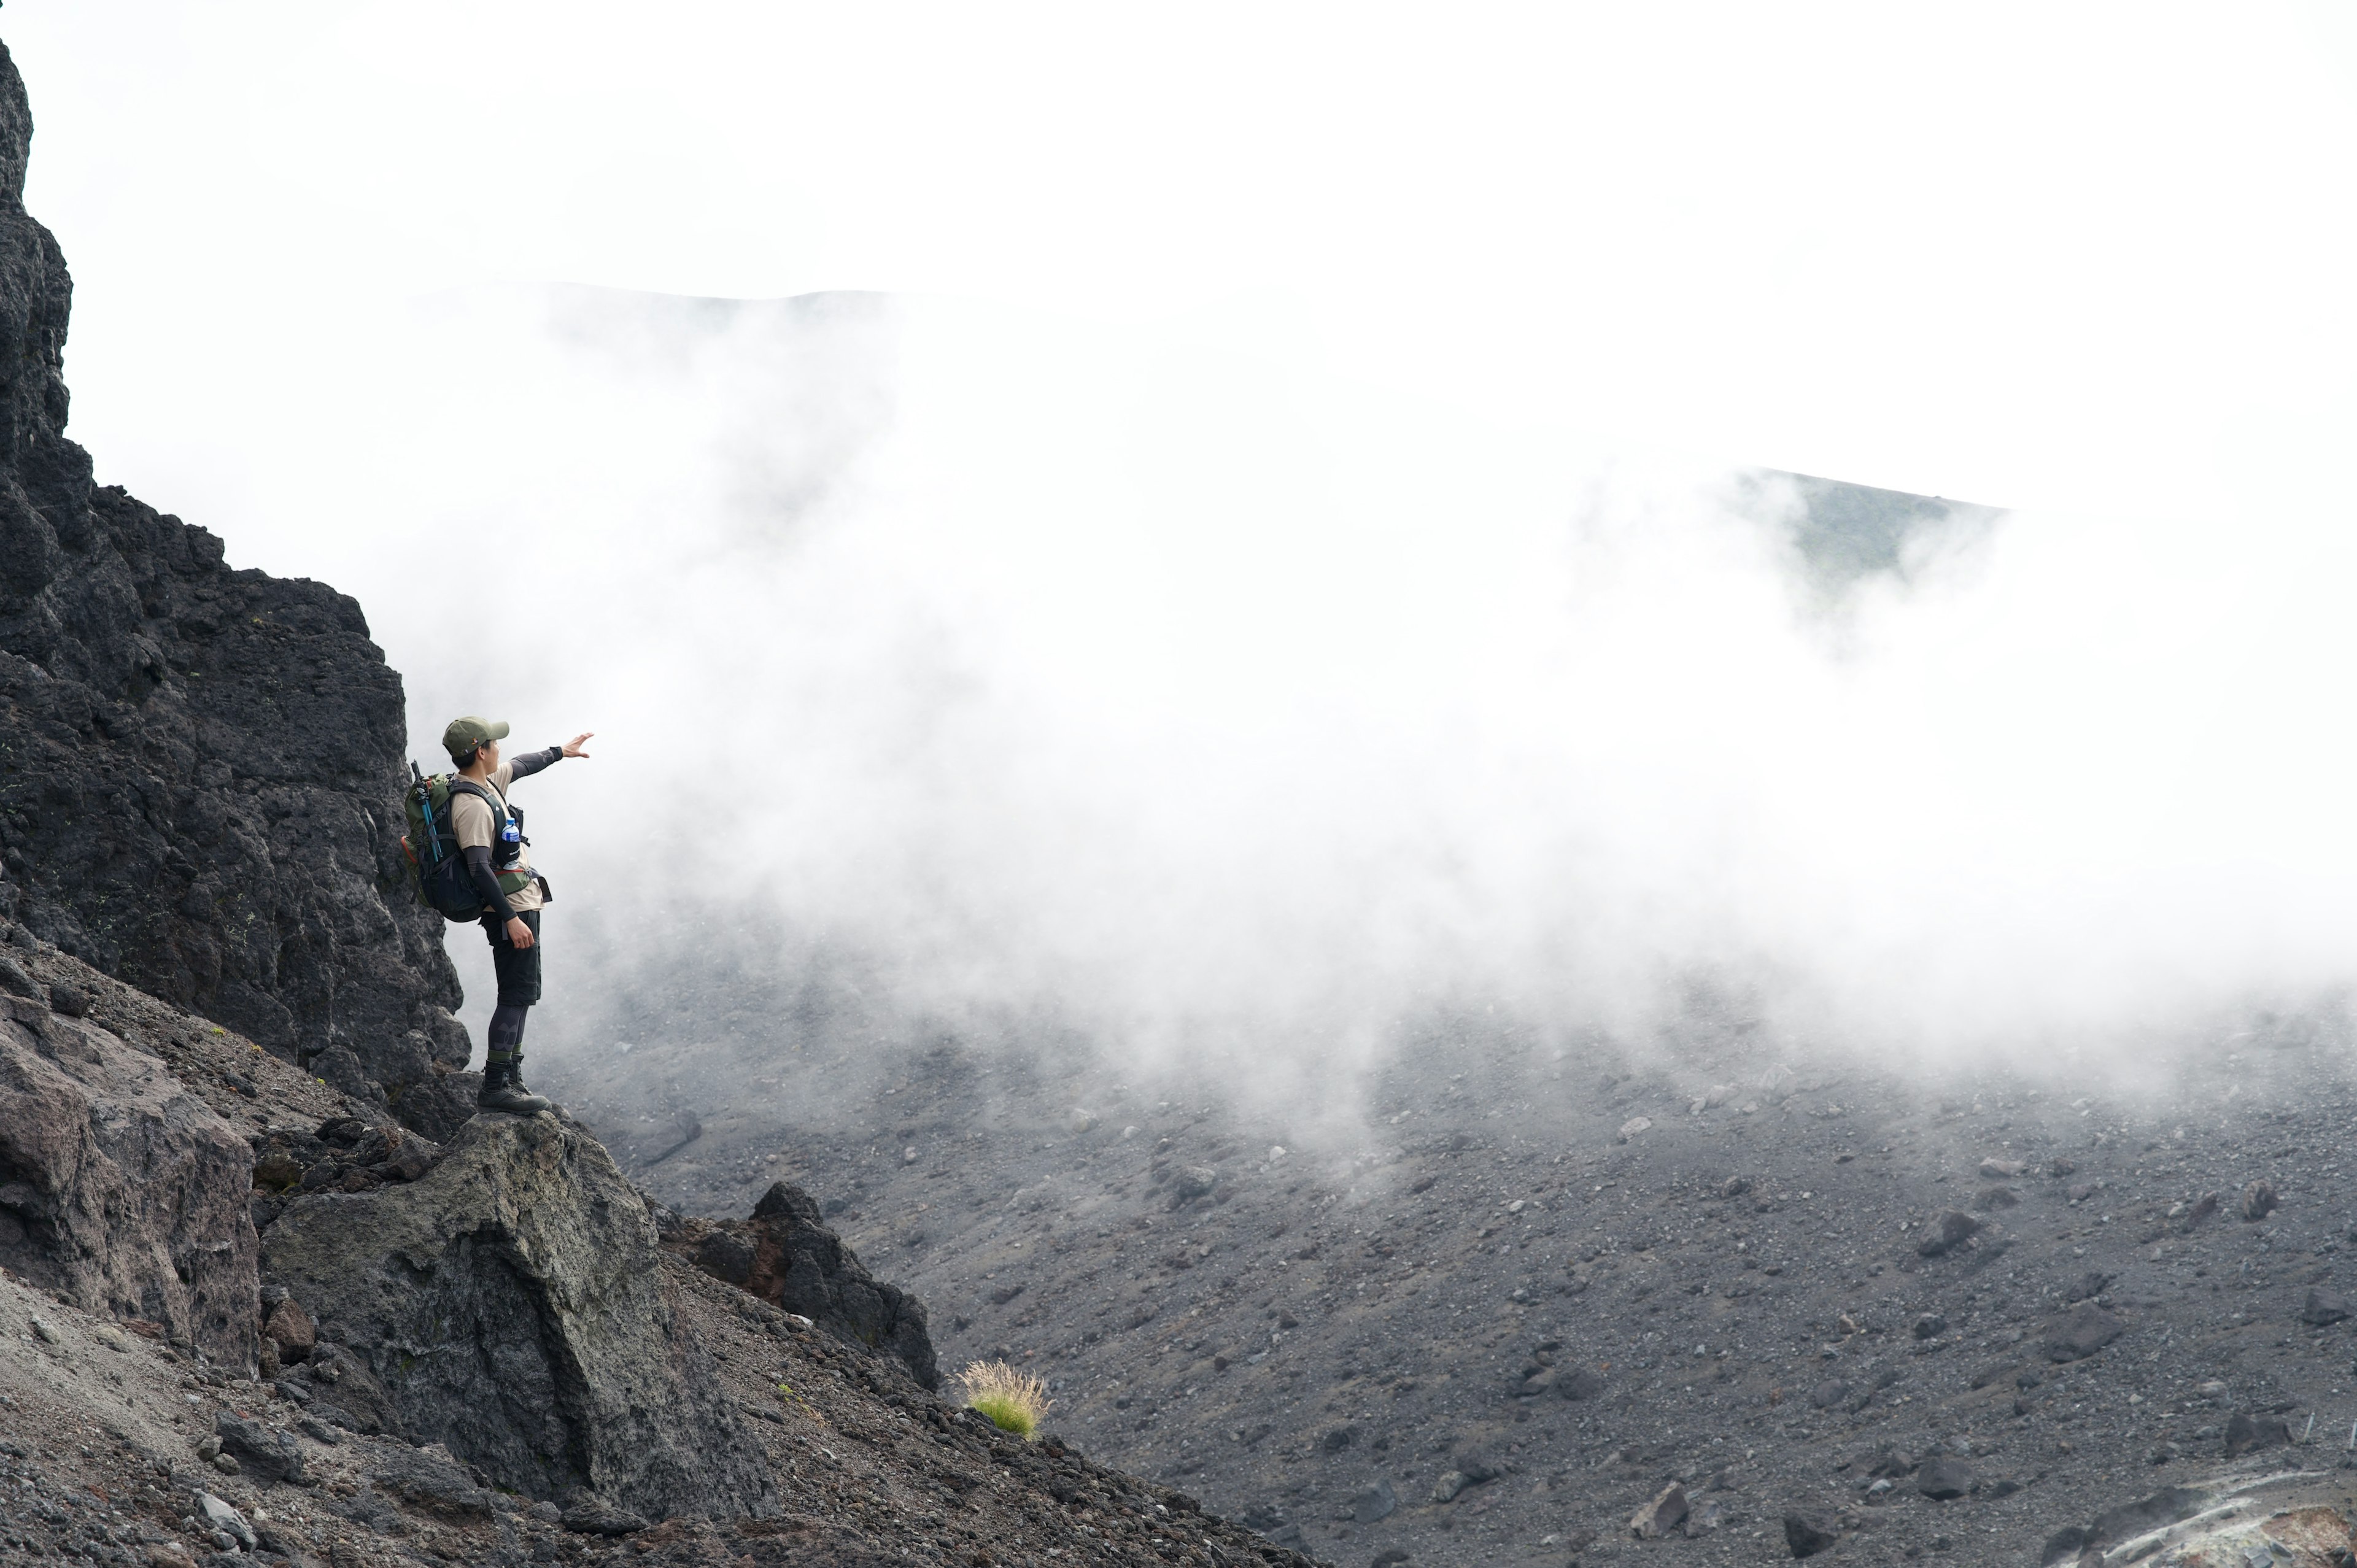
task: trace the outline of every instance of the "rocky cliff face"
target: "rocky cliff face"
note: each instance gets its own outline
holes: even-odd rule
[[[256,1245],[247,1209],[252,1159],[247,1144],[230,1123],[102,1021],[84,1015],[90,999],[67,983],[55,991],[33,979],[14,946],[0,949],[0,1267],[95,1313],[122,1317],[228,1364],[244,1366],[256,1349]]]
[[[432,1060],[463,1067],[468,1040],[447,1011],[460,1000],[436,917],[406,902],[396,810],[406,742],[402,682],[372,643],[358,604],[324,585],[228,569],[217,537],[92,480],[90,456],[64,435],[69,399],[61,371],[71,286],[59,245],[21,202],[32,122],[21,77],[0,48],[0,909],[67,950],[155,995],[216,1019],[288,1058],[344,1043],[393,1097]]]

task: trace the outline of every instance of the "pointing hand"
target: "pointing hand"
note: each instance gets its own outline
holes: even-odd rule
[[[563,756],[566,757],[584,758],[589,755],[582,748],[585,742],[591,738],[595,732],[584,732],[568,742],[561,748]]]

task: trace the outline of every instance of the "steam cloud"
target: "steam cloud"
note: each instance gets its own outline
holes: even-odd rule
[[[2030,512],[1912,539],[1900,569],[1829,581],[1803,557],[1808,497],[1791,483],[1667,454],[1598,449],[1336,384],[1295,363],[1176,335],[1094,336],[1057,321],[948,302],[846,295],[738,306],[566,289],[443,297],[318,366],[350,399],[306,416],[290,460],[217,526],[241,560],[279,570],[290,556],[358,596],[408,686],[418,757],[456,712],[507,715],[527,746],[596,728],[595,758],[518,791],[553,882],[550,1029],[576,1049],[623,1026],[662,1027],[666,991],[705,961],[814,976],[881,1015],[1071,1029],[1136,1064],[1211,1063],[1283,1092],[1341,1080],[1422,1009],[1493,1010],[1535,1042],[1601,1030],[1643,1045],[1701,1005],[1768,1036],[1958,1060],[2169,1047],[2256,1008],[2330,1002],[2357,954],[2347,708],[2349,539],[2295,507],[2193,523]],[[473,932],[452,937],[475,998],[490,994]],[[791,1011],[738,1026],[790,1031]]]

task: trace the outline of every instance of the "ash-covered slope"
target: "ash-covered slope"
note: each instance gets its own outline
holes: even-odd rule
[[[1606,1048],[1537,1055],[1473,1021],[1438,1030],[1364,1086],[1370,1115],[1345,1133],[1290,1123],[1203,1084],[1145,1090],[1084,1061],[939,1047],[868,1058],[864,1097],[813,1102],[864,1069],[849,1053],[650,1045],[576,1065],[562,1086],[667,1204],[736,1215],[772,1179],[808,1185],[866,1257],[924,1295],[945,1366],[1001,1353],[1053,1380],[1060,1422],[1113,1464],[1189,1487],[1214,1507],[1352,1568],[1405,1551],[1427,1568],[1652,1560],[1728,1564],[1786,1557],[1786,1516],[1814,1521],[1854,1561],[2039,1562],[2049,1542],[2177,1487],[2205,1509],[2281,1470],[2343,1506],[2357,1407],[2357,1169],[2340,1149],[2357,1102],[2341,1033],[2260,1028],[2131,1099],[2099,1065],[2035,1081],[1992,1071],[1945,1086],[1835,1059],[1785,1063],[1741,1029],[1686,1044],[1677,1066],[1641,1068]],[[1630,1521],[1673,1486],[1671,1540],[1640,1542]]]
[[[397,803],[405,737],[402,682],[372,643],[358,604],[321,584],[228,569],[217,537],[92,480],[90,455],[64,435],[69,401],[62,372],[71,285],[57,242],[22,206],[31,123],[24,82],[0,47],[0,909],[74,954],[155,995],[219,1021],[285,1057],[347,1045],[369,1076],[397,1090],[420,1079],[433,1060],[464,1067],[467,1037],[448,1012],[460,1000],[436,918],[407,901],[400,885]]]

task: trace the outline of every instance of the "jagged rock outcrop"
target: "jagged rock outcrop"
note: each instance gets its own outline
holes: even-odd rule
[[[394,1101],[436,1061],[463,1068],[468,1038],[448,1012],[460,999],[437,918],[405,900],[397,810],[406,735],[402,682],[372,642],[358,604],[324,585],[229,569],[219,538],[92,480],[90,456],[64,435],[69,399],[61,371],[71,285],[59,245],[21,203],[31,124],[23,81],[0,47],[0,908],[74,956],[290,1057],[344,1042]]]
[[[91,1021],[60,1015],[37,998],[0,996],[0,1266],[94,1313],[147,1324],[233,1368],[250,1365],[256,1350],[257,1240],[248,1214],[251,1155],[246,1142],[150,1057]]]
[[[760,1510],[773,1494],[759,1449],[722,1395],[705,1353],[680,1329],[663,1283],[655,1227],[647,1208],[593,1137],[551,1115],[524,1119],[483,1115],[459,1128],[423,1180],[364,1192],[295,1198],[263,1235],[264,1276],[294,1295],[380,1382],[400,1429],[417,1440],[439,1440],[500,1486],[544,1499],[587,1488],[610,1504],[656,1520],[686,1511],[728,1515]]]
[[[824,1224],[816,1203],[798,1187],[779,1181],[759,1199],[748,1221],[715,1221],[680,1217],[664,1208],[655,1212],[664,1246],[713,1275],[827,1328],[897,1356],[920,1385],[938,1389],[940,1376],[923,1304],[897,1286],[874,1278],[849,1247]]]

